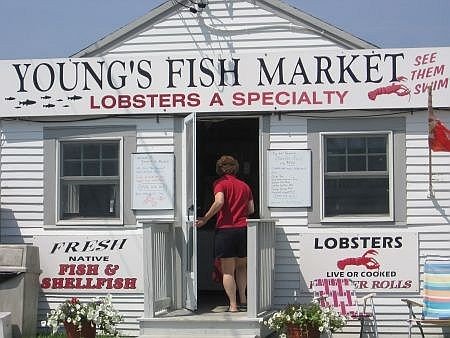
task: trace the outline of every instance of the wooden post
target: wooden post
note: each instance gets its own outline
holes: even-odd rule
[[[429,140],[432,135],[432,131],[434,124],[434,122],[433,124],[435,118],[433,113],[432,102],[432,90],[431,86],[428,86],[428,153],[429,161],[428,165],[429,173],[429,194],[430,198],[434,198],[434,193],[432,183],[432,152]]]

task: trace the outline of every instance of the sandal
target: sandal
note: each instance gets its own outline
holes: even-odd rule
[[[238,306],[239,311],[246,312],[247,310],[247,304],[242,304]]]

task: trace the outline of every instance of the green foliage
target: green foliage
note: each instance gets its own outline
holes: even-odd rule
[[[290,304],[283,309],[274,313],[264,324],[270,328],[275,330],[280,333],[286,332],[287,326],[292,325],[298,326],[304,329],[311,328],[317,329],[321,332],[335,332],[345,326],[347,321],[346,317],[342,315],[331,307],[321,307],[316,301],[308,304]]]
[[[98,297],[87,303],[81,303],[79,299],[74,297],[65,301],[59,305],[56,309],[52,309],[47,315],[47,321],[43,321],[40,325],[45,326],[52,327],[52,334],[56,334],[60,326],[65,322],[71,323],[75,325],[80,329],[84,323],[92,323],[96,325],[96,328],[104,334],[109,335],[116,336],[120,335],[115,326],[122,321],[122,316],[113,308],[111,296],[109,295],[105,297]]]

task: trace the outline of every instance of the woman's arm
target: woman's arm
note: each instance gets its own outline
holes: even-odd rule
[[[195,225],[198,227],[202,227],[204,225],[223,207],[224,201],[224,196],[223,192],[217,192],[215,195],[215,199],[209,209],[203,217],[199,217],[196,221]]]
[[[247,207],[248,215],[250,215],[254,213],[254,201],[252,200],[251,199],[248,203]]]

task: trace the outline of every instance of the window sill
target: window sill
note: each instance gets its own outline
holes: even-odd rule
[[[129,224],[125,225],[121,224],[104,224],[98,225],[100,224],[83,223],[85,224],[75,224],[65,225],[67,224],[61,225],[62,224],[56,225],[44,225],[43,228],[46,231],[85,231],[96,230],[94,231],[103,230],[108,230],[106,231],[115,230],[121,230],[119,231],[138,229],[138,226],[135,224]]]
[[[373,223],[382,222],[393,222],[394,220],[392,216],[382,216],[378,217],[374,216],[372,217],[328,217],[321,219],[321,223],[350,223],[375,222]]]
[[[102,226],[123,226],[123,221],[119,219],[109,220],[111,219],[78,219],[76,220],[68,220],[60,221],[56,222],[55,226],[87,226],[91,225]]]

